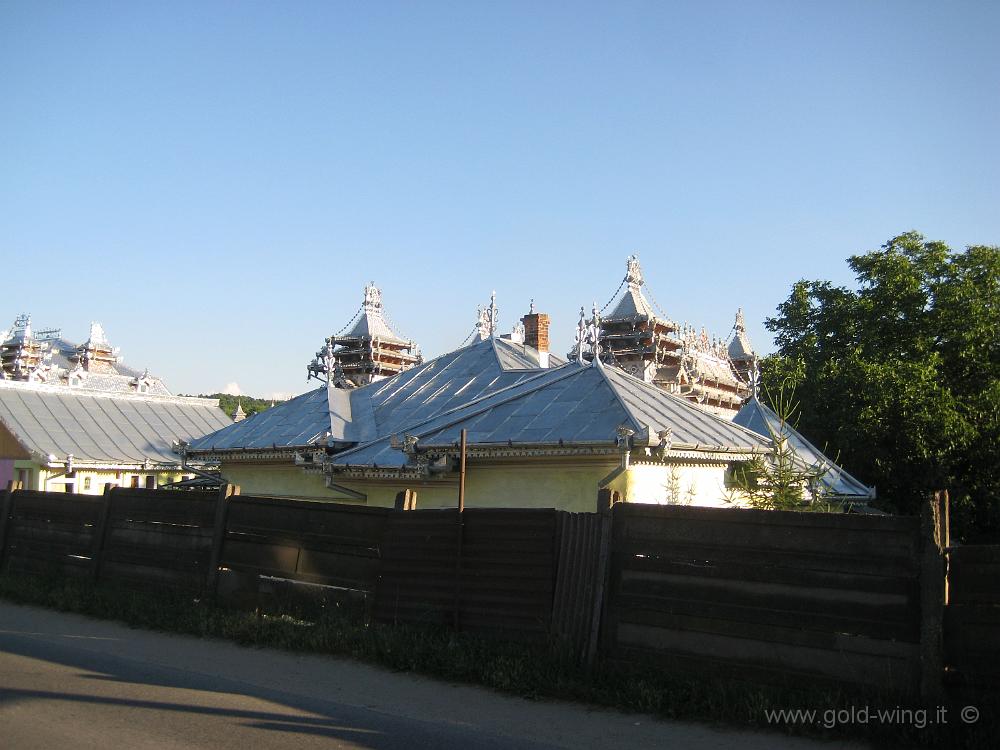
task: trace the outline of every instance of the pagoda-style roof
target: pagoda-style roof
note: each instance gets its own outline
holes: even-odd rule
[[[392,328],[383,308],[381,292],[373,283],[364,288],[364,302],[342,331],[326,339],[324,348],[318,351],[311,363],[307,365],[308,378],[333,381],[343,387],[361,386],[396,374],[412,367],[422,361],[418,346],[412,341],[404,339]]]
[[[412,346],[412,342],[402,338],[399,334],[395,332],[385,317],[381,295],[381,290],[373,284],[365,286],[364,299],[358,319],[348,332],[334,337],[334,343],[347,342],[353,340],[377,340],[382,343],[398,344],[402,346]]]
[[[627,263],[627,272],[624,280],[625,290],[612,311],[606,316],[602,318],[602,323],[631,322],[642,320],[658,322],[670,328],[675,328],[675,323],[655,313],[653,307],[643,294],[642,289],[644,281],[637,256],[628,256]]]

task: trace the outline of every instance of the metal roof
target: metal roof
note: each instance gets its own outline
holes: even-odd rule
[[[228,424],[222,429],[190,442],[189,451],[228,450],[238,448],[262,449],[275,447],[304,446],[313,444],[317,439],[326,435],[331,426],[327,403],[327,388],[323,386],[261,412],[254,414],[242,421]]]
[[[192,442],[188,451],[209,451],[303,447],[313,445],[328,434],[334,441],[363,443],[394,433],[415,422],[424,420],[521,381],[538,372],[537,352],[530,347],[505,340],[490,338],[453,351],[386,379],[351,390],[322,387]],[[563,362],[550,354],[550,364]]]
[[[611,313],[605,316],[604,320],[613,321],[620,319],[644,318],[653,319],[660,319],[654,312],[652,307],[641,292],[640,288],[635,285],[628,285],[622,297]]]
[[[43,459],[53,455],[60,464],[71,454],[77,464],[140,464],[145,463],[179,465],[178,457],[171,450],[175,440],[189,441],[230,423],[230,418],[219,408],[216,400],[167,396],[113,394],[13,381],[0,381],[0,422],[25,449]]]
[[[405,344],[410,343],[395,333],[379,311],[371,311],[365,310],[350,331],[342,335],[342,338],[370,338],[392,343]]]
[[[811,467],[825,469],[825,473],[820,480],[831,494],[841,496],[871,498],[875,498],[875,490],[860,482],[826,456],[790,425],[782,421],[776,413],[754,396],[740,410],[732,420],[736,423],[742,425],[761,435],[768,436],[781,434],[787,438],[792,449],[799,459]]]
[[[614,446],[619,425],[628,425],[640,441],[656,445],[659,434],[669,429],[673,448],[744,453],[769,450],[770,441],[749,430],[708,413],[687,402],[614,368],[570,363],[554,369],[535,371],[531,377],[449,411],[416,421],[399,431],[418,437],[418,447],[443,447],[455,445],[462,429],[467,429],[470,446],[489,446],[546,444]],[[334,466],[403,466],[408,457],[392,444],[391,434],[384,434],[378,439],[330,458]]]
[[[661,432],[670,429],[673,446],[696,450],[747,452],[766,450],[770,441],[753,432],[724,420],[615,368],[581,366],[575,362],[546,369],[537,367],[536,351],[503,339],[488,338],[441,356],[390,378],[355,389],[321,388],[193,442],[189,452],[300,447],[317,444],[328,435],[336,443],[358,444],[334,457],[334,464],[397,466],[406,462],[406,455],[392,445],[392,435],[417,434],[421,446],[451,444],[464,426],[472,444],[543,443],[615,444],[617,426],[627,423],[641,439],[655,445]]]

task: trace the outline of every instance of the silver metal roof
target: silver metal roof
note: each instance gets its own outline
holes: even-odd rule
[[[673,448],[681,449],[746,453],[769,450],[769,439],[704,411],[686,401],[615,369],[570,363],[554,369],[535,371],[529,378],[483,396],[457,408],[410,424],[401,431],[418,438],[418,447],[443,447],[455,445],[462,429],[467,429],[469,445],[478,446],[549,444],[614,446],[617,439],[616,429],[623,424],[633,429],[639,442],[656,445],[659,434],[669,429]],[[408,457],[392,444],[391,435],[385,434],[378,439],[330,458],[334,466],[402,466]]]
[[[620,319],[643,318],[654,319],[658,318],[651,306],[641,293],[638,288],[629,287],[613,310],[603,319],[611,321]]]
[[[389,378],[356,389],[320,388],[274,407],[191,443],[189,451],[212,451],[301,447],[314,445],[328,433],[333,441],[363,443],[398,432],[406,426],[465,404],[474,399],[524,380],[538,370],[537,352],[531,347],[501,339],[490,338],[448,353]],[[550,354],[550,364],[563,362]]]
[[[140,464],[145,463],[179,465],[179,459],[171,450],[175,440],[189,441],[232,422],[215,400],[166,396],[112,394],[12,381],[0,381],[0,422],[25,450],[43,459],[52,456],[61,464],[70,453],[77,464]]]
[[[875,488],[867,487],[826,456],[791,426],[781,420],[776,413],[753,396],[740,410],[732,420],[736,423],[742,425],[761,435],[767,436],[782,434],[787,438],[792,449],[800,460],[811,467],[826,469],[821,481],[832,495],[850,497],[875,498]]]
[[[330,417],[327,406],[327,388],[323,386],[261,412],[254,414],[242,421],[230,424],[219,430],[190,441],[189,451],[229,450],[238,448],[259,449],[310,445],[327,434],[331,426]]]
[[[756,433],[705,412],[688,402],[614,368],[580,366],[576,362],[546,369],[538,368],[535,350],[506,340],[489,338],[448,353],[390,378],[356,389],[320,388],[192,443],[190,452],[301,447],[318,444],[328,435],[334,443],[357,443],[355,447],[334,456],[334,464],[400,466],[407,456],[392,446],[392,436],[417,435],[421,446],[452,444],[463,427],[468,429],[471,444],[551,443],[615,445],[617,426],[627,424],[641,439],[655,445],[661,432],[670,430],[672,445],[689,449],[746,452],[767,450],[770,442]]]

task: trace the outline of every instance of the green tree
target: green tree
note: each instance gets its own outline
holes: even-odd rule
[[[234,417],[238,405],[241,406],[244,412],[247,417],[266,410],[278,403],[272,399],[266,399],[220,393],[213,394],[199,394],[199,397],[218,399],[220,408],[230,417]]]
[[[753,508],[769,510],[824,511],[843,510],[842,506],[829,503],[824,485],[821,481],[827,470],[823,467],[809,465],[796,453],[786,436],[786,425],[793,426],[799,407],[791,391],[786,391],[787,378],[774,397],[766,397],[779,419],[778,428],[767,427],[773,448],[769,454],[755,457],[734,467],[731,479],[731,493],[724,499],[735,504],[745,499]]]
[[[802,403],[801,426],[804,432],[839,455],[846,469],[878,489],[880,500],[889,509],[914,514],[927,491],[948,487],[952,492],[955,531],[971,536],[1000,534],[1000,247],[975,246],[959,253],[912,232],[891,239],[882,248],[847,260],[859,283],[855,290],[821,281],[799,281],[766,326],[776,334],[777,353],[764,360],[762,370],[765,386],[791,380]]]

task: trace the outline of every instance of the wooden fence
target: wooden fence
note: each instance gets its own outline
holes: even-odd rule
[[[583,663],[601,659],[656,665],[682,675],[720,674],[769,683],[834,683],[933,695],[945,668],[995,679],[998,665],[996,580],[1000,559],[995,547],[951,549],[951,596],[945,620],[945,527],[933,512],[926,519],[615,504],[602,514],[574,514],[548,509],[397,510],[240,495],[231,485],[219,493],[113,489],[101,497],[8,490],[0,514],[0,571],[37,573],[51,571],[139,585],[164,585],[202,595],[219,593],[256,607],[271,587],[283,586],[363,599],[375,620],[391,623],[429,623],[538,641],[557,641]]]
[[[659,664],[680,672],[751,676],[759,682],[812,683],[825,680],[885,688],[904,686],[914,690],[920,686],[921,630],[919,519],[744,510],[621,505],[614,514],[613,553],[604,634],[604,648],[611,658]]]
[[[470,509],[460,513],[456,510],[416,511],[395,514],[389,519],[375,604],[376,618],[391,622],[443,623],[481,631],[500,631],[512,636],[545,638],[549,634],[557,560],[556,519],[559,512],[554,510],[508,509]]]
[[[948,601],[945,613],[945,664],[948,669],[949,681],[964,686],[1000,690],[1000,545],[977,545],[962,547],[953,547],[948,550]]]

